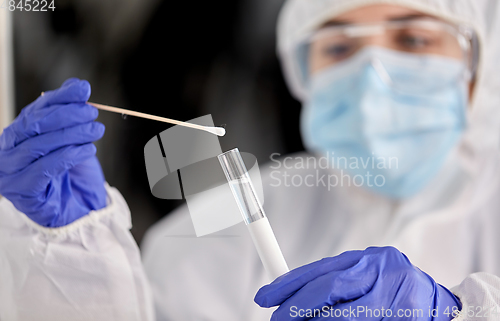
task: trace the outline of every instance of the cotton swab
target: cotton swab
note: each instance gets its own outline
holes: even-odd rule
[[[117,113],[158,121],[192,128],[200,130],[206,131],[215,135],[220,136],[224,136],[226,132],[224,128],[220,127],[212,127],[193,124],[172,119],[151,115],[143,113],[110,106],[99,104],[97,103],[87,102],[88,104],[93,106],[98,109],[107,111]]]
[[[225,129],[221,127],[214,127],[198,125],[180,121],[162,117],[147,114],[143,113],[110,106],[91,102],[87,102],[88,104],[93,106],[98,109],[107,111],[117,113],[158,121],[192,128],[200,130],[206,131],[215,135],[220,136],[224,136],[226,133]],[[44,96],[44,92],[42,92],[40,96]]]

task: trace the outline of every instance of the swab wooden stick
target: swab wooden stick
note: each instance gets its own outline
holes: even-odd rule
[[[220,127],[212,127],[193,124],[172,119],[156,116],[134,111],[124,109],[90,102],[86,102],[89,104],[101,110],[133,116],[138,117],[154,120],[187,127],[193,128],[209,132],[218,136],[224,136],[226,132],[224,128]]]
[[[117,113],[158,121],[192,128],[209,132],[218,136],[224,136],[226,133],[225,129],[221,127],[214,127],[198,125],[189,123],[167,118],[151,115],[144,113],[129,110],[91,102],[87,102],[88,104],[93,106],[98,109],[107,111]],[[43,96],[45,92],[41,92],[41,96]]]

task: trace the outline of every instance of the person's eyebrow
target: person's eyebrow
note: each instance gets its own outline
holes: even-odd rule
[[[412,14],[401,16],[392,17],[386,20],[389,21],[407,21],[424,18],[430,18],[431,16],[426,14],[420,13],[415,13],[417,14]]]
[[[406,15],[389,17],[385,20],[383,21],[408,21],[423,18],[428,18],[432,16],[426,14],[420,13],[416,13],[414,14],[410,14]],[[330,27],[335,26],[344,26],[349,25],[357,23],[355,22],[350,20],[334,19],[323,24],[320,28]]]
[[[340,20],[334,19],[336,20],[331,20],[327,22],[322,25],[321,24],[321,28],[328,27],[337,26],[341,26],[353,24],[354,22],[347,20]]]

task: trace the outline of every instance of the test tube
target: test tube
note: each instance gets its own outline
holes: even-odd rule
[[[259,256],[268,274],[274,279],[283,274],[289,271],[288,267],[269,222],[261,205],[249,176],[245,165],[237,148],[236,148],[219,155],[218,158],[229,184],[230,188],[245,222],[249,230],[250,234]]]

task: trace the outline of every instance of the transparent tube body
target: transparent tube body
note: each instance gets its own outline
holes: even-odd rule
[[[270,224],[258,199],[256,193],[238,149],[234,149],[217,156],[222,167],[240,211],[247,225],[253,242],[261,260],[265,268],[272,280],[289,271],[288,267]]]
[[[219,155],[218,157],[230,187],[244,220],[247,225],[266,217],[265,213],[257,197],[256,193],[238,149],[237,148]]]

